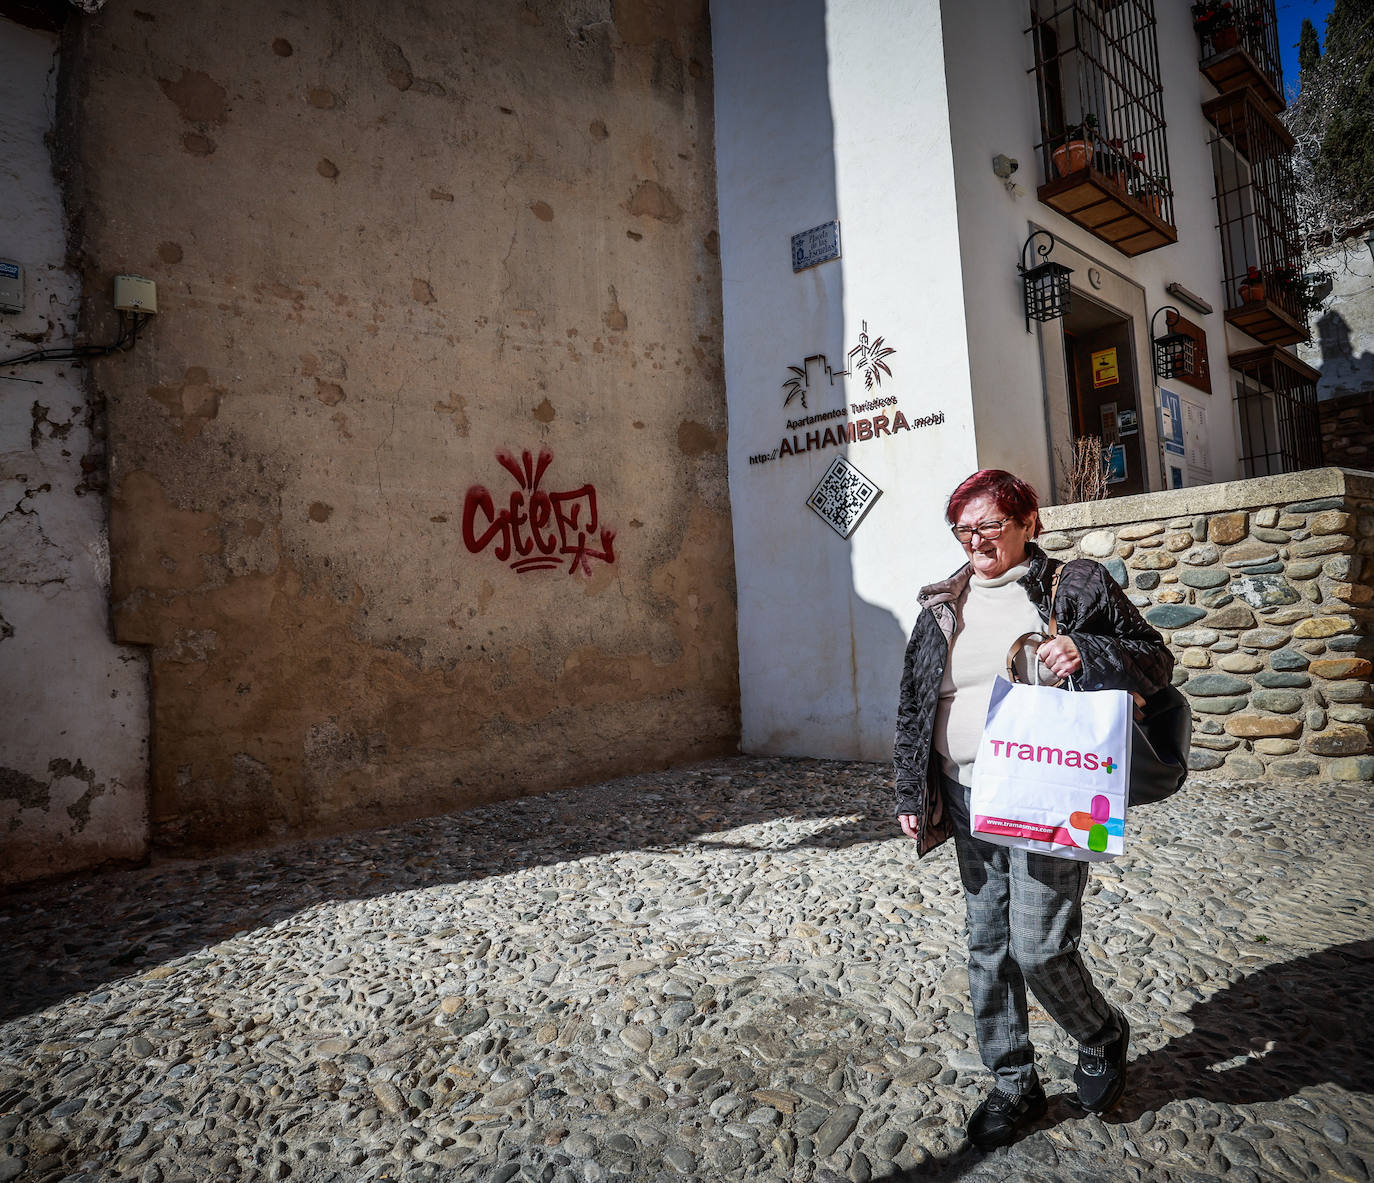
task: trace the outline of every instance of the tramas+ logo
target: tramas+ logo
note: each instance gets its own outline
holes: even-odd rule
[[[1064,749],[996,739],[990,739],[993,756],[1043,763],[1058,764],[1065,767],[1078,768],[1088,771],[1103,771],[1109,776],[1121,767],[1111,756],[1104,757],[1071,749]]]

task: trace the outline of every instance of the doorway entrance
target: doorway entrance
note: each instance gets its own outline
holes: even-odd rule
[[[1064,346],[1071,426],[1074,439],[1095,435],[1102,439],[1104,453],[1111,457],[1108,480],[1112,497],[1147,492],[1143,417],[1134,345],[1135,333],[1131,318],[1074,290],[1071,313],[1064,319]]]

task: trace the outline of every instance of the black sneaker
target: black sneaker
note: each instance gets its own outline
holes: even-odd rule
[[[1122,1031],[1116,1039],[1098,1048],[1081,1048],[1074,1076],[1078,1105],[1087,1112],[1101,1114],[1110,1110],[1121,1099],[1125,1086],[1125,1074],[1130,1033],[1130,1027],[1125,1015],[1118,1012]]]
[[[994,1089],[975,1110],[967,1126],[967,1138],[975,1148],[985,1151],[1007,1144],[1014,1139],[1021,1128],[1043,1117],[1047,1111],[1047,1098],[1041,1085],[1037,1081],[1031,1090],[1016,1096]]]

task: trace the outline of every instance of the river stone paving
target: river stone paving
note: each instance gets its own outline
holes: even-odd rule
[[[986,1156],[969,1149],[961,1128],[985,1089],[966,996],[961,901],[951,848],[919,861],[891,818],[887,769],[869,764],[739,758],[629,779],[356,835],[198,862],[167,862],[16,891],[0,902],[0,1180],[382,1180],[579,1183],[938,1178],[984,1180],[1369,1180],[1374,1158],[1374,838],[1367,785],[1316,782],[1198,787],[1132,816],[1126,858],[1095,868],[1089,889],[1087,953],[1135,1028],[1129,1095],[1107,1119],[1077,1115],[1068,1105],[1073,1052],[1037,1008],[1032,1012],[1051,1111],[1022,1141]]]

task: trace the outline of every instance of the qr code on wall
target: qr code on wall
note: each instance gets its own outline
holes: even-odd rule
[[[807,501],[807,505],[811,508],[842,537],[848,538],[881,494],[881,490],[843,456],[836,456]]]

